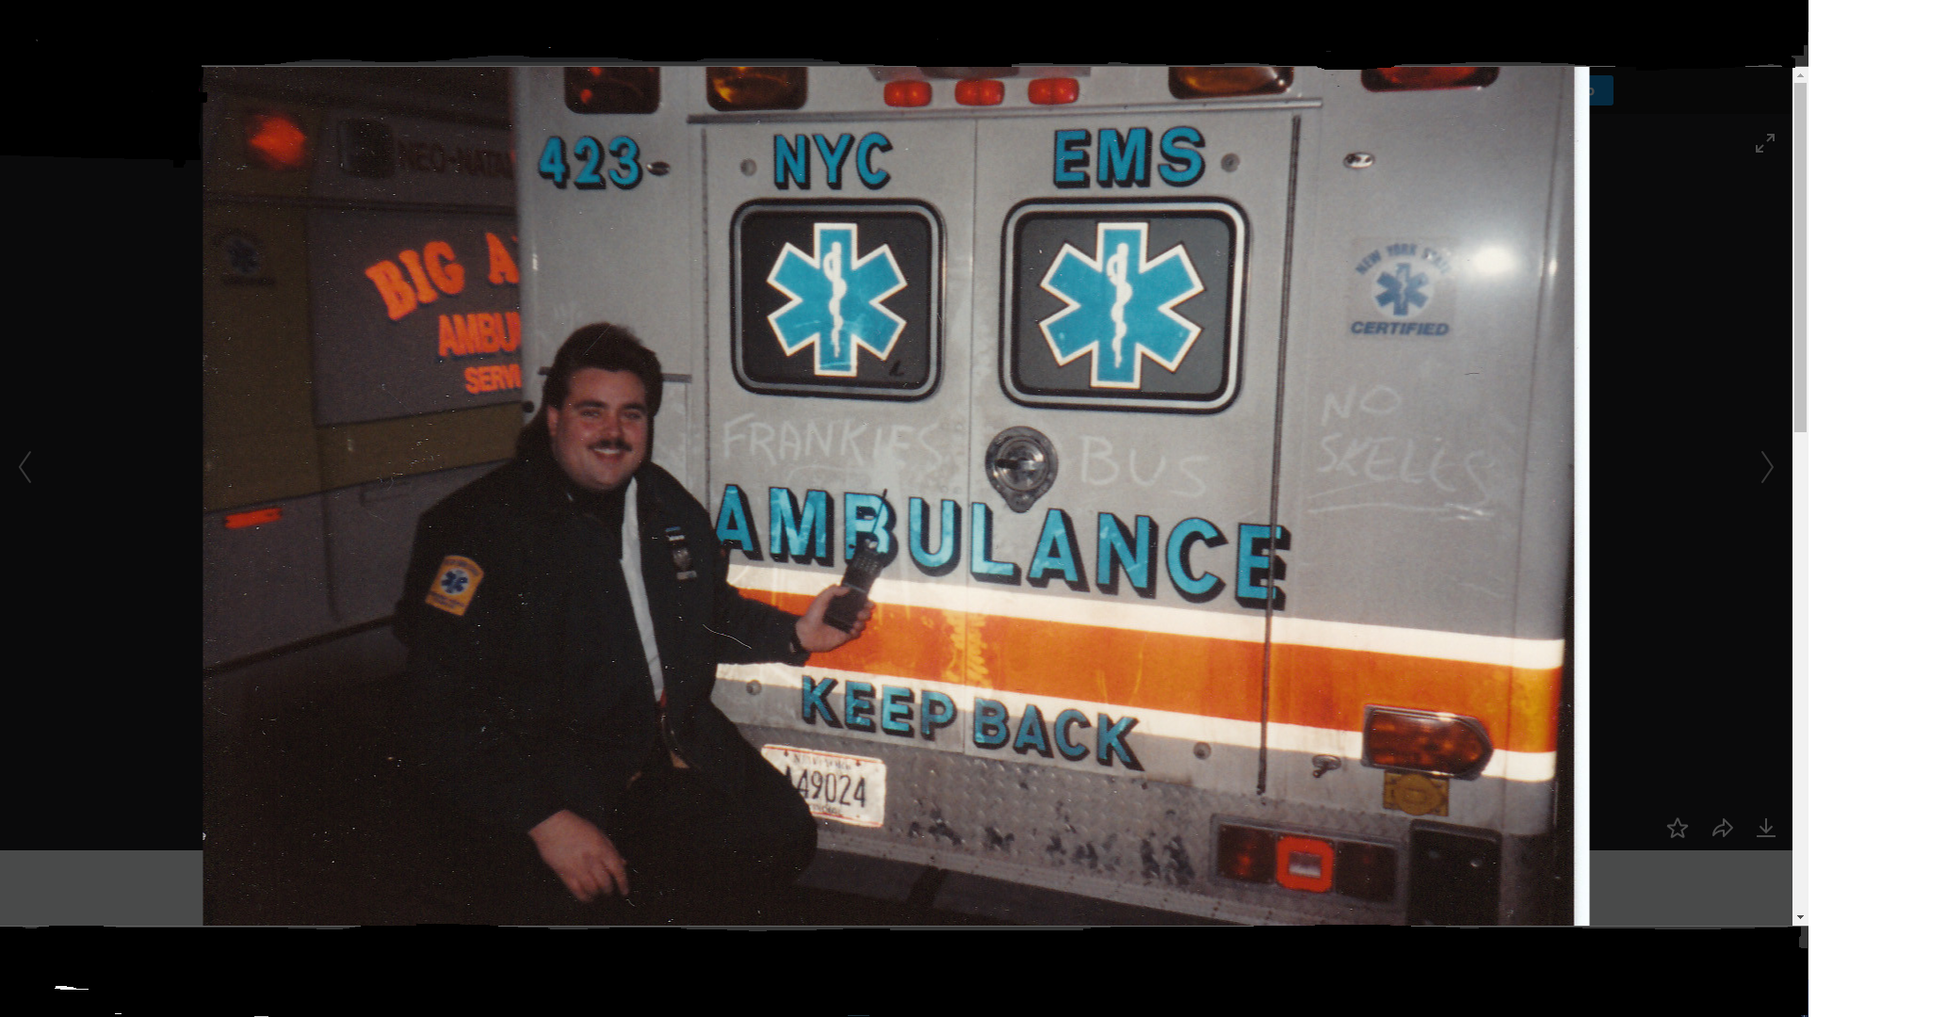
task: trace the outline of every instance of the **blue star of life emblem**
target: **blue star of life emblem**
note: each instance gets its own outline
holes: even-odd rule
[[[1428,273],[1421,272],[1415,273],[1410,262],[1400,262],[1394,272],[1378,275],[1374,285],[1374,301],[1382,309],[1390,305],[1391,313],[1399,317],[1412,317],[1427,304],[1432,294],[1431,280]]]
[[[1043,278],[1041,287],[1068,305],[1039,324],[1058,364],[1065,366],[1084,354],[1093,351],[1091,388],[1141,388],[1141,361],[1145,357],[1171,372],[1177,371],[1202,328],[1174,311],[1175,306],[1203,291],[1203,284],[1181,243],[1152,260],[1147,255],[1148,227],[1147,223],[1099,223],[1095,254],[1092,258],[1066,243]]]
[[[456,596],[465,589],[471,579],[463,569],[450,569],[441,576],[440,584],[447,594]]]
[[[845,223],[816,223],[812,255],[787,242],[767,278],[770,285],[790,298],[790,302],[767,317],[787,357],[815,344],[814,371],[820,377],[856,377],[858,350],[862,346],[883,361],[891,352],[907,322],[882,306],[882,301],[906,287],[904,275],[886,244],[860,258],[857,252],[857,224]]]

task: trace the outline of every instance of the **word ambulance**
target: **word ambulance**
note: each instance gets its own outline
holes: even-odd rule
[[[1207,603],[1227,589],[1245,607],[1283,609],[1286,598],[1269,583],[1284,576],[1283,562],[1273,552],[1291,547],[1285,527],[1239,522],[1230,580],[1200,568],[1192,558],[1196,543],[1213,550],[1230,542],[1222,530],[1209,520],[1193,516],[1175,523],[1165,538],[1152,516],[1136,515],[1132,522],[1104,511],[1095,520],[1093,591],[1113,596],[1124,578],[1139,597],[1153,599],[1163,572],[1178,595],[1190,603]],[[1059,508],[1047,508],[1036,544],[1025,566],[1001,557],[993,546],[993,512],[985,502],[970,503],[970,525],[962,531],[960,505],[952,499],[939,499],[935,533],[933,505],[925,498],[912,497],[907,500],[906,554],[919,571],[934,578],[954,572],[963,560],[974,579],[989,583],[1043,587],[1057,578],[1077,593],[1091,590],[1084,549],[1070,514]],[[801,501],[791,489],[773,486],[768,493],[768,548],[773,561],[833,563],[833,496],[824,490],[807,490]],[[836,521],[842,529],[845,561],[854,557],[859,535],[870,534],[885,555],[896,555],[901,545],[894,533],[896,518],[890,504],[878,495],[846,492]],[[763,561],[764,548],[747,495],[737,485],[728,484],[721,498],[716,530],[722,548],[739,548],[752,561]]]

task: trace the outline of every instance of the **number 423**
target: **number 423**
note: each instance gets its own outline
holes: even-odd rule
[[[795,773],[794,788],[809,802],[867,805],[865,780],[859,777],[854,784],[853,776],[846,774],[827,774],[819,770],[808,769]],[[793,781],[793,774],[788,767],[784,774],[787,781]]]
[[[630,137],[618,136],[611,140],[605,150],[595,138],[583,136],[573,144],[573,157],[584,165],[572,178],[576,188],[584,190],[605,188],[611,180],[618,189],[631,189],[642,181],[643,169],[638,160],[639,152],[637,144]],[[569,168],[566,162],[567,147],[561,137],[554,136],[547,139],[538,164],[539,175],[553,183],[558,188],[565,188],[569,178]],[[605,155],[614,155],[618,166],[604,174],[601,169]]]

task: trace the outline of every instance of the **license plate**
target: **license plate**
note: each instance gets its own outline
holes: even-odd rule
[[[805,799],[813,815],[848,824],[875,828],[883,826],[886,776],[885,762],[878,759],[843,755],[778,745],[766,745],[761,750],[762,755],[777,768]]]

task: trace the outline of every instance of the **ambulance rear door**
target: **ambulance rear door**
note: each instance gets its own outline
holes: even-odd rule
[[[1301,111],[1288,107],[1188,107],[1153,86],[1160,103],[1081,111],[1029,110],[979,121],[972,338],[969,496],[974,501],[971,618],[981,627],[968,681],[987,686],[1016,722],[999,758],[1242,794],[1259,792],[1264,653],[1276,534],[1271,529],[1282,281],[1290,272],[1287,234]],[[1096,69],[1090,90],[1142,85],[1138,70]],[[1176,803],[1167,797],[1121,796],[1115,822],[1139,828],[1145,820],[1123,814],[1139,800],[1160,810]],[[1030,711],[1049,726],[1047,752],[1025,721]]]
[[[747,593],[801,614],[818,591],[837,581],[865,534],[894,555],[872,591],[879,611],[867,636],[802,668],[733,668],[744,679],[720,686],[716,699],[730,718],[796,749],[841,753],[877,774],[852,801],[813,801],[819,812],[865,828],[885,823],[884,780],[902,797],[914,793],[924,770],[896,749],[957,750],[967,728],[957,685],[965,675],[964,556],[944,553],[966,535],[970,319],[975,126],[963,118],[702,115],[709,335],[708,488],[720,539],[732,546],[730,581]],[[921,527],[941,560],[923,570],[909,547],[914,500],[928,516]],[[831,76],[822,95],[855,85],[860,110],[883,104],[875,82]],[[782,770],[800,757],[770,753]]]

